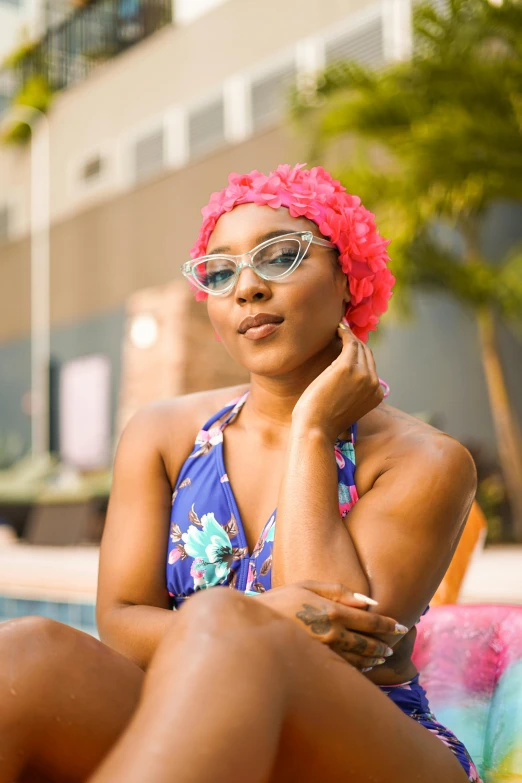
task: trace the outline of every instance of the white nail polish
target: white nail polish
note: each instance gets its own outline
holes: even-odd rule
[[[354,593],[353,595],[355,599],[365,603],[369,605],[376,606],[378,605],[378,602],[371,598],[362,594],[358,593]]]
[[[361,671],[362,673],[366,673],[372,670],[373,667],[362,668]]]

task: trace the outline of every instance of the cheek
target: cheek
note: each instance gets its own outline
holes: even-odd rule
[[[321,323],[339,322],[343,308],[343,297],[333,279],[325,275],[320,275],[310,279],[303,280],[303,284],[299,286],[292,298],[292,306],[299,315],[304,317],[308,322]]]
[[[230,314],[231,306],[226,304],[225,299],[212,299],[210,296],[207,300],[207,314],[210,322],[216,333],[221,334],[231,328],[231,321]]]

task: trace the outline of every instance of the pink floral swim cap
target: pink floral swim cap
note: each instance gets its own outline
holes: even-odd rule
[[[230,173],[227,187],[212,194],[209,203],[202,210],[203,219],[198,238],[191,251],[191,257],[196,258],[205,254],[210,236],[220,216],[240,204],[251,203],[270,206],[276,209],[285,206],[293,218],[303,216],[317,224],[322,235],[330,239],[339,249],[339,264],[349,280],[351,300],[347,307],[345,316],[354,334],[367,343],[369,332],[375,330],[381,316],[387,309],[395,279],[387,265],[390,259],[386,251],[389,241],[380,236],[375,225],[374,215],[365,208],[358,197],[347,193],[345,188],[322,167],[304,168],[305,163],[293,166],[281,164],[267,176],[256,170],[246,174]],[[206,300],[207,294],[199,290],[195,294],[198,300]]]

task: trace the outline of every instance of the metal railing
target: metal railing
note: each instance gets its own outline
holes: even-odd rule
[[[95,0],[78,10],[57,26],[50,28],[40,42],[12,68],[0,70],[0,93],[12,96],[31,76],[44,76],[52,90],[60,90],[86,78],[97,65],[113,57],[146,38],[172,21],[172,0]]]

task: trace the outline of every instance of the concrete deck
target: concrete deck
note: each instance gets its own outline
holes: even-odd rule
[[[97,547],[38,547],[20,543],[5,543],[0,546],[0,595],[21,598],[86,602],[95,601],[99,551]],[[460,601],[464,603],[505,603],[522,604],[522,546],[495,546],[478,553],[470,565],[461,593]]]

